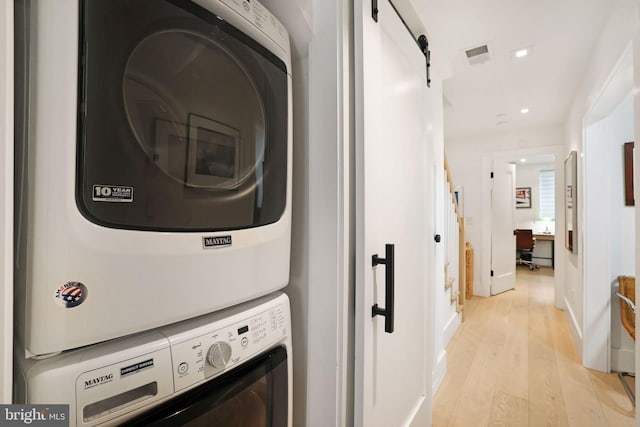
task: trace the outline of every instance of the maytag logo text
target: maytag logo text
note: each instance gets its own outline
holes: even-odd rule
[[[203,248],[211,248],[227,246],[232,246],[232,236],[208,236],[210,237],[205,236],[203,239]]]

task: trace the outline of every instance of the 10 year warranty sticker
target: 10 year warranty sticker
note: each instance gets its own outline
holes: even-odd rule
[[[93,188],[92,200],[98,202],[133,202],[133,187],[127,186],[101,185],[94,185]]]

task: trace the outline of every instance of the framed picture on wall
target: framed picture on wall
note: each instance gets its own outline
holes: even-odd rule
[[[571,151],[564,163],[565,171],[564,175],[565,181],[565,245],[569,252],[576,254],[578,250],[577,241],[578,210],[577,197],[577,151]]]
[[[531,201],[531,187],[517,187],[516,190],[516,198],[515,196],[516,204],[516,208],[532,208]]]

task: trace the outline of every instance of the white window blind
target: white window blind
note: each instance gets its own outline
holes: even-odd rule
[[[539,173],[539,207],[538,218],[541,220],[555,220],[555,174],[554,170],[541,170]]]

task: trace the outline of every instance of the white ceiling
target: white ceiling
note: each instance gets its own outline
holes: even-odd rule
[[[616,0],[411,0],[418,12],[424,16],[434,58],[441,57],[447,61],[451,76],[444,81],[445,107],[445,137],[449,139],[535,127],[563,124],[589,61],[598,60],[591,57],[592,45],[597,39]],[[490,60],[484,64],[472,66],[468,64],[464,51],[482,44],[488,44]],[[514,51],[525,47],[533,48],[533,53],[522,59],[514,59]],[[525,116],[519,112],[524,106],[530,109]]]

